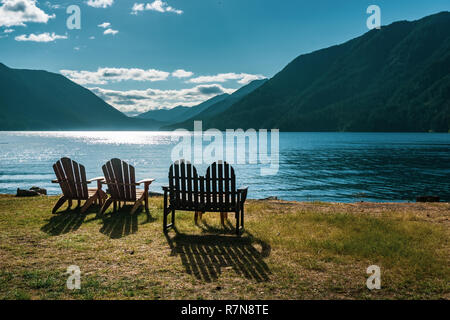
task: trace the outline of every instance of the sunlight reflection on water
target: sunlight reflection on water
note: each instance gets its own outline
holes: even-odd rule
[[[443,200],[450,200],[450,134],[406,133],[402,134],[392,133],[280,133],[280,168],[278,174],[264,177],[260,175],[260,165],[235,165],[239,185],[248,185],[250,198],[261,198],[273,196],[288,200],[359,201],[399,201],[414,200],[416,195],[429,194],[439,195]],[[60,193],[59,186],[49,183],[55,177],[51,165],[61,157],[67,156],[85,165],[88,178],[102,175],[101,166],[108,160],[117,157],[135,166],[137,179],[150,177],[156,179],[150,191],[161,192],[161,186],[167,184],[167,172],[171,162],[171,150],[176,143],[171,138],[179,137],[181,133],[165,132],[107,132],[83,131],[79,132],[0,132],[0,193],[15,193],[16,187],[28,188],[34,185],[47,188],[50,194]],[[204,174],[207,164],[196,165],[199,174]]]

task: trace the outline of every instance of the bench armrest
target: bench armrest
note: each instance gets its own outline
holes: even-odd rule
[[[247,197],[248,189],[248,187],[246,186],[242,187],[240,187],[237,191],[241,194],[240,199],[241,203],[244,203]]]

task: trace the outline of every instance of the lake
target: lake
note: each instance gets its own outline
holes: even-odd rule
[[[249,197],[255,199],[273,196],[287,200],[348,202],[363,201],[414,201],[417,195],[437,195],[446,201],[450,201],[450,134],[424,133],[279,133],[279,169],[277,174],[265,176],[260,175],[261,164],[234,165],[239,185],[249,186]],[[46,188],[50,194],[60,194],[59,185],[49,183],[55,178],[51,164],[65,155],[86,166],[87,179],[103,175],[100,167],[109,159],[116,157],[135,165],[137,178],[156,178],[149,190],[161,193],[161,186],[167,184],[168,169],[171,163],[171,151],[177,142],[173,142],[174,133],[166,132],[0,132],[0,193],[15,193],[17,188],[27,188],[34,186]],[[204,175],[207,165],[196,165],[199,174]]]

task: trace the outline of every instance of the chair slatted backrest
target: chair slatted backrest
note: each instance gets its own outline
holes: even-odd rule
[[[83,200],[88,200],[88,192],[86,176],[85,167],[72,160],[68,158],[64,157],[57,161],[53,166],[54,171],[64,196],[68,199]]]
[[[123,161],[119,159],[115,158],[106,163],[102,168],[107,185],[112,198],[117,200],[124,201],[136,201],[136,188],[135,171],[134,167]]]
[[[183,207],[187,209],[194,209],[200,200],[199,191],[199,187],[200,183],[196,168],[189,162],[184,160],[178,160],[173,163],[169,169],[169,175],[170,201],[177,207]]]
[[[218,210],[223,209],[230,209],[235,207],[236,201],[236,179],[234,169],[227,162],[221,161],[217,161],[210,165],[207,170],[205,180],[207,193],[212,196],[206,196],[206,206],[212,209]]]

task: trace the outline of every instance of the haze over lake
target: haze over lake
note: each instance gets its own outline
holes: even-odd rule
[[[249,197],[254,199],[275,196],[285,200],[346,202],[363,201],[414,201],[417,195],[438,195],[443,200],[450,201],[450,134],[424,133],[280,133],[279,172],[272,176],[260,176],[260,165],[234,165],[239,185],[249,185]],[[171,163],[171,150],[177,142],[171,141],[174,133],[166,132],[87,132],[0,132],[0,193],[15,193],[16,189],[37,186],[46,188],[50,194],[60,194],[59,185],[49,183],[55,178],[51,164],[63,156],[69,157],[85,166],[88,179],[102,175],[101,166],[109,159],[116,157],[135,165],[137,178],[156,178],[149,190],[161,193],[161,186],[167,184],[168,169]],[[208,164],[196,165],[200,176],[205,173]]]

